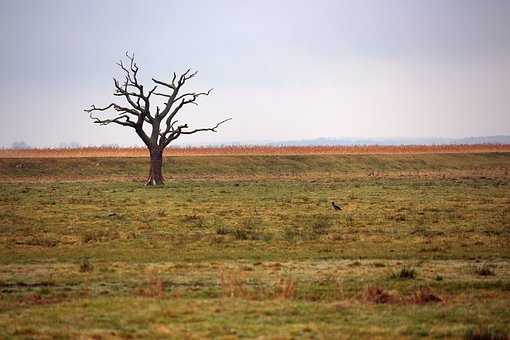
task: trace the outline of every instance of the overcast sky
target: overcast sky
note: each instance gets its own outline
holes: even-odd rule
[[[318,1],[68,1],[43,1],[1,0],[0,5],[0,97],[0,146],[9,146],[12,142],[22,140],[33,146],[53,146],[74,141],[86,145],[116,144],[141,145],[132,129],[113,126],[95,126],[82,110],[91,104],[102,105],[120,99],[113,96],[112,77],[122,75],[115,64],[126,50],[134,52],[145,83],[153,76],[169,80],[172,71],[181,72],[190,67],[199,71],[199,77],[189,84],[192,90],[214,89],[213,95],[201,98],[200,105],[183,112],[180,121],[189,121],[192,127],[201,127],[229,117],[234,118],[218,132],[184,137],[180,143],[218,143],[235,141],[282,140],[324,137],[456,137],[510,134],[510,1],[484,0]]]

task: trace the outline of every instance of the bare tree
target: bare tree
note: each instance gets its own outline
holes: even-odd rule
[[[231,119],[226,119],[211,127],[190,129],[187,124],[179,124],[175,117],[183,107],[190,104],[197,105],[197,99],[202,96],[207,96],[211,93],[212,89],[205,92],[183,92],[182,88],[187,81],[195,77],[199,72],[193,72],[189,69],[179,76],[174,72],[170,82],[166,82],[152,78],[155,85],[147,92],[139,81],[138,76],[139,68],[135,62],[134,55],[130,55],[126,52],[128,62],[126,66],[121,59],[118,65],[125,74],[124,81],[120,82],[114,77],[114,95],[121,97],[127,102],[123,105],[112,103],[104,107],[98,107],[94,105],[83,111],[88,112],[94,123],[101,125],[107,125],[112,123],[127,127],[133,128],[149,150],[150,156],[150,171],[146,185],[164,185],[164,179],[162,174],[163,154],[165,148],[174,140],[183,135],[191,135],[199,132],[210,131],[215,132],[220,125]],[[94,112],[102,112],[114,109],[118,113],[111,118],[103,119],[93,115]],[[151,106],[151,100],[157,96],[162,98],[162,107],[156,106],[155,111]],[[160,85],[166,91],[156,92]]]

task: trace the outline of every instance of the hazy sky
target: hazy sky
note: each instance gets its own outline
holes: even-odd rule
[[[217,133],[183,137],[181,143],[217,143],[234,141],[281,140],[323,137],[423,137],[427,136],[452,137],[510,134],[510,1],[485,0],[317,1],[68,1],[41,1],[1,0],[0,5],[0,75],[1,116],[0,147],[21,139],[34,146],[52,146],[73,141],[86,145],[116,144],[129,145],[141,144],[132,129],[113,126],[95,126],[82,110],[91,104],[102,105],[120,99],[113,96],[112,76],[122,75],[115,64],[126,50],[134,52],[147,88],[152,75],[167,80],[173,71],[181,72],[190,67],[200,71],[199,77],[190,84],[190,89],[215,89],[212,96],[202,98],[199,105],[183,112],[180,121],[190,120],[192,127],[208,125],[228,117],[234,118]]]

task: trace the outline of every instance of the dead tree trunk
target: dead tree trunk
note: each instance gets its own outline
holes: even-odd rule
[[[163,150],[156,148],[153,149],[149,149],[150,155],[150,164],[149,175],[147,180],[146,185],[164,185],[164,179],[162,174],[163,154]]]

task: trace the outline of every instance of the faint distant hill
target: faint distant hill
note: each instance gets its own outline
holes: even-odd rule
[[[281,146],[323,146],[342,145],[346,146],[353,145],[432,145],[465,144],[469,145],[474,144],[510,144],[510,136],[502,135],[498,136],[486,136],[478,137],[456,138],[320,138],[312,139],[292,140],[263,143],[264,145]]]
[[[497,136],[475,137],[471,137],[459,139],[453,140],[455,141],[451,144],[510,144],[510,136],[500,135],[501,136]]]

